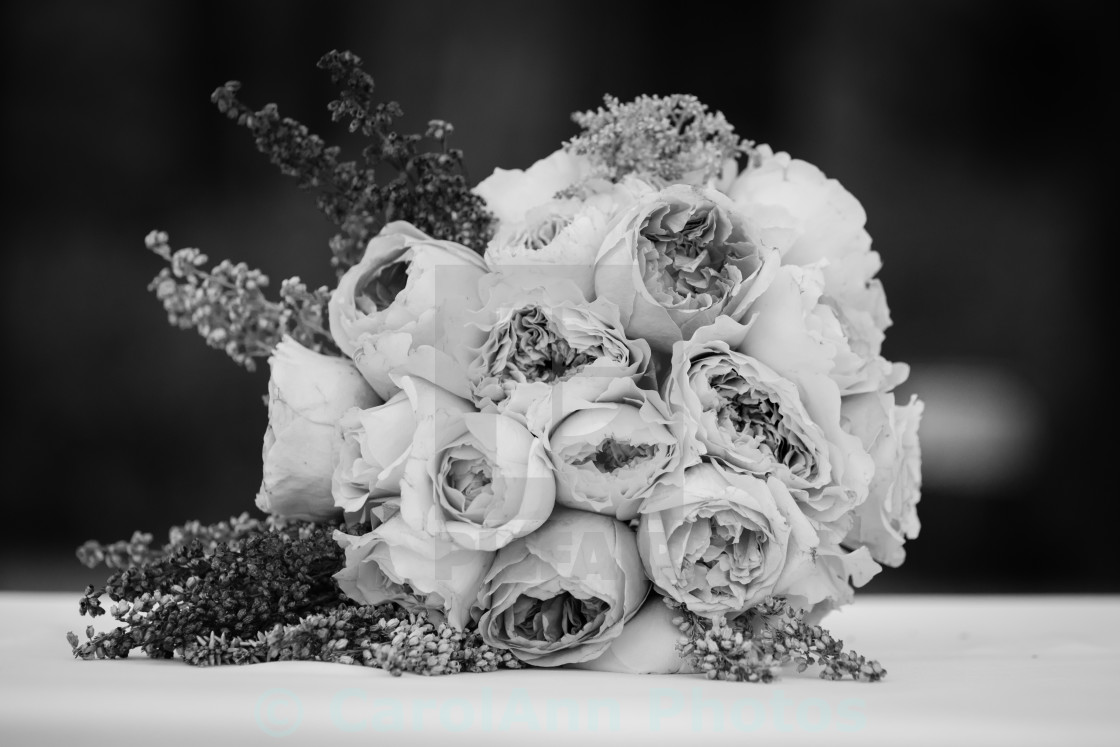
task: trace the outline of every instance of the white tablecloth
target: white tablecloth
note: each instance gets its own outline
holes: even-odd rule
[[[713,682],[694,675],[642,676],[562,670],[507,671],[430,678],[406,675],[396,678],[375,669],[312,663],[279,663],[238,667],[197,668],[138,656],[121,662],[73,660],[64,633],[83,631],[89,619],[77,615],[77,595],[4,593],[0,595],[0,743],[7,745],[129,745],[396,744],[485,745],[698,744],[697,740],[718,739],[740,744],[917,745],[1120,745],[1120,597],[1067,597],[865,596],[825,624],[855,650],[880,660],[890,673],[881,684],[824,682],[811,675],[786,674],[773,685]]]

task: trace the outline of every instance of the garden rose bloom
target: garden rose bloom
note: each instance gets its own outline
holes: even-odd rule
[[[870,393],[844,398],[841,410],[847,429],[859,437],[869,451],[875,463],[875,472],[870,484],[868,499],[856,509],[854,524],[847,537],[848,543],[867,547],[875,561],[894,567],[900,566],[905,559],[904,542],[918,536],[920,526],[917,511],[921,488],[921,454],[917,432],[924,403],[914,398],[905,406],[896,405],[890,393]]]
[[[821,289],[819,272],[811,268],[781,266],[766,290],[753,304],[746,324],[740,325],[731,320],[721,319],[710,329],[702,330],[692,342],[697,343],[718,339],[727,341],[731,348],[762,362],[782,377],[796,384],[799,397],[812,422],[820,428],[828,445],[829,481],[824,487],[805,490],[795,487],[795,496],[808,515],[838,541],[847,533],[851,520],[851,509],[866,499],[874,464],[860,440],[843,429],[840,418],[840,390],[830,374],[835,364],[837,347],[818,313]]]
[[[478,303],[478,281],[487,273],[485,261],[470,249],[452,242],[434,240],[407,223],[395,222],[387,225],[371,240],[361,261],[344,274],[329,301],[330,331],[338,347],[352,359],[383,400],[398,391],[390,375],[418,346],[434,346],[455,358],[458,347],[472,342],[469,331],[461,328],[462,313]]]
[[[642,500],[656,484],[681,486],[684,465],[692,453],[683,440],[680,420],[655,392],[644,390],[628,379],[597,380],[593,378],[575,378],[559,386],[528,410],[527,422],[531,431],[541,436],[557,474],[557,503],[571,508],[606,514],[628,522],[635,517]]]
[[[825,294],[845,302],[851,294],[861,292],[882,266],[878,253],[871,250],[871,239],[865,228],[867,216],[860,202],[835,179],[829,179],[818,167],[782,152],[775,154],[768,145],[757,146],[755,157],[728,189],[728,195],[742,212],[770,231],[781,254],[783,263],[809,267],[825,259]]]
[[[622,631],[624,623],[638,611],[651,586],[642,569],[633,533],[624,523],[603,515],[557,508],[547,525],[499,550],[478,598],[483,611],[477,627],[485,642],[492,646],[510,650],[518,659],[537,666],[552,666],[587,661],[600,655]]]
[[[889,389],[906,379],[908,367],[888,362],[880,356],[883,333],[891,322],[882,286],[874,277],[881,267],[880,255],[871,249],[871,238],[865,229],[866,215],[861,203],[836,180],[827,178],[818,167],[760,145],[754,158],[728,189],[728,194],[741,211],[756,223],[781,254],[783,264],[821,267],[824,284],[823,293],[842,323],[853,354],[859,357],[834,372],[843,394]]]
[[[478,184],[473,191],[484,199],[488,208],[502,224],[522,222],[530,210],[552,201],[557,194],[582,182],[592,176],[593,168],[591,161],[585,156],[575,155],[561,149],[534,163],[528,170],[516,169],[509,170],[498,168],[488,177]]]
[[[284,517],[315,521],[331,518],[339,513],[331,496],[331,479],[338,453],[336,427],[344,412],[352,407],[370,407],[381,403],[380,399],[349,360],[314,352],[285,337],[269,360],[270,370],[268,409],[269,423],[264,437],[262,483],[256,499],[257,506],[263,511]]]
[[[779,260],[777,253],[762,243],[755,226],[744,218],[725,196],[713,190],[675,184],[648,197],[621,215],[606,238],[596,260],[594,280],[596,295],[617,304],[628,335],[647,339],[654,351],[668,351],[676,341],[690,338],[694,332],[723,314],[740,320],[750,305],[766,288]]]
[[[369,499],[380,499],[401,494],[400,483],[420,419],[439,410],[464,412],[474,410],[470,403],[417,376],[401,376],[394,379],[402,389],[386,403],[368,409],[350,408],[339,421],[340,448],[337,464],[332,477],[332,490],[335,504],[349,512],[359,511]]]
[[[471,609],[475,605],[482,581],[494,560],[494,553],[466,549],[456,544],[427,535],[412,528],[397,513],[366,535],[355,536],[336,531],[333,537],[345,551],[345,568],[334,575],[342,590],[352,599],[364,604],[374,605],[394,601],[412,612],[426,611],[436,623],[445,620],[454,627],[462,629],[471,621]]]
[[[710,616],[740,613],[774,595],[784,594],[791,585],[813,570],[813,553],[819,541],[815,531],[786,488],[777,478],[762,479],[725,470],[714,464],[703,463],[687,469],[683,489],[659,485],[642,506],[637,545],[647,574],[662,593],[684,604],[695,613]]]
[[[553,511],[556,491],[555,477],[542,443],[516,420],[496,413],[465,413],[437,411],[436,417],[424,417],[417,430],[401,484],[402,516],[414,528],[471,549],[494,550],[539,528]]]
[[[651,354],[647,343],[627,339],[623,332],[616,307],[603,301],[587,303],[576,286],[561,279],[532,288],[502,280],[491,285],[485,305],[470,324],[478,328],[485,337],[468,369],[474,400],[479,408],[521,415],[530,404],[544,396],[557,384],[575,377],[592,377],[605,382],[618,377],[639,379],[646,374]]]
[[[797,386],[760,361],[733,348],[732,344],[742,342],[748,329],[730,320],[721,320],[689,340],[674,344],[671,372],[665,386],[667,399],[684,416],[686,441],[696,441],[707,455],[737,470],[764,478],[772,474],[790,488],[822,488],[830,482],[829,445],[823,431],[812,419],[801,400]]]
[[[635,203],[639,196],[652,192],[650,185],[635,179],[627,179],[616,185],[601,180],[586,184],[579,196],[547,201],[528,210],[521,219],[501,222],[487,248],[485,258],[492,271],[507,277],[567,278],[576,284],[585,299],[594,299],[594,262],[614,217]]]

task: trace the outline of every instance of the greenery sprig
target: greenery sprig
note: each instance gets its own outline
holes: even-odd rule
[[[820,678],[831,680],[850,679],[871,682],[880,681],[887,672],[878,662],[843,648],[843,643],[821,627],[806,624],[803,612],[781,598],[773,598],[731,621],[722,618],[710,619],[691,612],[675,601],[666,598],[665,603],[678,614],[672,619],[681,632],[677,647],[679,654],[710,679],[755,682],[771,682],[783,667],[793,665],[800,673],[812,666],[820,667]]]

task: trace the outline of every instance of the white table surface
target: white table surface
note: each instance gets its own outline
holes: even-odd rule
[[[855,650],[880,660],[890,673],[882,683],[825,682],[809,674],[787,674],[772,685],[712,682],[695,675],[643,676],[560,670],[507,671],[439,677],[391,676],[377,669],[301,662],[206,668],[136,657],[121,661],[73,660],[64,633],[83,631],[89,620],[77,615],[78,594],[0,593],[0,742],[4,745],[295,745],[405,744],[474,745],[696,744],[718,739],[740,744],[915,745],[1120,745],[1120,597],[865,596],[825,624]],[[98,629],[113,624],[99,617]]]

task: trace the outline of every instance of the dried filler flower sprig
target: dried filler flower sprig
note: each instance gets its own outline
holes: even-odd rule
[[[685,181],[700,183],[720,177],[728,162],[751,152],[753,142],[738,137],[733,127],[720,112],[709,112],[708,107],[692,95],[675,94],[668,96],[641,96],[625,103],[610,95],[604,96],[604,106],[597,110],[573,113],[572,120],[584,130],[564,145],[569,152],[589,156],[606,178],[616,181],[624,175],[631,174],[661,184]]]
[[[234,264],[226,260],[207,269],[209,258],[197,249],[189,248],[172,251],[167,233],[153,230],[146,238],[147,247],[169,263],[148,285],[163,305],[171,324],[183,329],[196,329],[209,346],[224,351],[232,360],[250,370],[255,370],[255,359],[269,356],[283,337],[289,336],[313,351],[337,353],[337,349],[326,327],[326,306],[330,291],[324,286],[311,291],[297,276],[283,281],[278,302],[264,295],[270,280],[265,274],[242,263]]]
[[[373,78],[362,69],[362,59],[348,51],[331,51],[317,63],[342,88],[338,98],[327,105],[334,121],[348,120],[348,128],[374,141],[362,150],[360,162],[340,160],[340,148],[328,145],[296,120],[280,116],[275,103],[255,111],[237,99],[241,84],[233,80],[215,90],[211,98],[221,112],[251,131],[257,148],[287,175],[296,178],[300,188],[316,191],[318,208],[343,231],[331,241],[332,262],[341,273],[359,260],[369,239],[387,222],[406,219],[423,232],[482,251],[491,234],[491,218],[482,199],[473,193],[463,171],[463,153],[448,146],[447,139],[454,130],[450,123],[433,119],[423,134],[400,134],[392,128],[403,112],[397,102],[375,102]],[[378,171],[389,170],[390,177],[379,184]]]
[[[676,614],[672,621],[681,632],[677,647],[679,654],[710,679],[769,683],[784,666],[793,666],[800,673],[812,666],[819,667],[821,679],[838,680],[848,678],[858,681],[877,682],[886,675],[886,671],[878,662],[843,648],[843,643],[818,625],[806,624],[803,612],[784,599],[774,597],[730,621],[720,617],[710,619],[691,612],[677,602],[668,599],[664,601]]]
[[[292,118],[281,117],[275,103],[254,111],[239,99],[240,83],[232,80],[214,91],[211,98],[219,110],[252,133],[256,146],[286,175],[295,177],[300,188],[315,192],[318,207],[340,230],[331,240],[332,263],[340,274],[360,259],[370,238],[386,223],[403,219],[429,234],[456,241],[481,252],[490,238],[492,218],[481,198],[473,193],[463,171],[463,152],[447,145],[454,126],[442,120],[431,120],[424,134],[399,134],[393,124],[403,113],[397,102],[375,102],[373,77],[362,70],[362,59],[349,52],[331,51],[318,62],[342,91],[328,106],[334,121],[347,121],[349,129],[374,141],[363,149],[361,162],[341,160],[341,151]],[[222,350],[241,366],[254,371],[256,359],[269,356],[285,335],[307,347],[320,352],[338,353],[324,322],[328,289],[310,289],[297,277],[282,282],[278,302],[263,295],[269,281],[265,273],[228,260],[206,270],[207,257],[197,249],[170,250],[167,233],[153,230],[146,239],[147,247],[169,263],[149,285],[162,303],[173,326],[197,330],[210,347]]]

